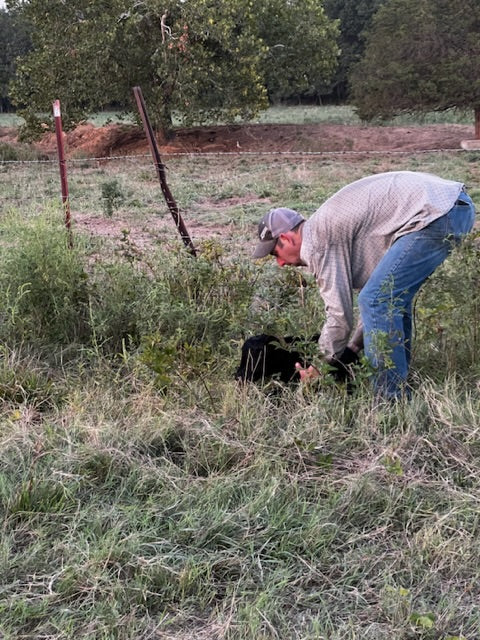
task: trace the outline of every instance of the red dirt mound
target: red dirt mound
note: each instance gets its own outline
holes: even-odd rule
[[[462,140],[474,138],[474,127],[466,125],[433,125],[402,127],[380,127],[326,124],[286,125],[266,125],[251,125],[215,126],[177,130],[167,146],[159,143],[160,152],[166,154],[176,153],[221,152],[325,152],[410,151],[436,149],[458,149]],[[116,155],[130,155],[150,152],[143,129],[132,125],[114,124],[98,127],[88,124],[84,124],[65,134],[65,148],[68,156],[87,157],[108,157]],[[33,146],[46,155],[56,155],[55,133],[47,133]],[[0,141],[15,142],[15,130],[3,128],[0,132]]]

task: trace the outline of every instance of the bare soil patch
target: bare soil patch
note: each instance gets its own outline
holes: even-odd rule
[[[328,152],[407,151],[449,149],[459,149],[462,140],[474,138],[474,127],[467,125],[431,125],[404,127],[391,127],[321,124],[289,125],[266,124],[262,125],[239,125],[178,129],[167,145],[159,143],[160,153],[251,152]],[[98,127],[88,124],[84,124],[65,134],[65,146],[67,155],[71,157],[110,157],[116,155],[131,155],[149,153],[148,145],[143,131],[139,126],[114,124]],[[55,133],[46,133],[33,147],[48,156],[56,154]],[[16,144],[16,129],[0,128],[0,141]]]

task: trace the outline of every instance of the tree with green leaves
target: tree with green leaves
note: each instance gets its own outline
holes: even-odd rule
[[[91,108],[100,108],[119,97],[114,75],[115,71],[110,53],[116,36],[116,21],[122,9],[123,0],[82,0],[71,2],[60,0],[10,0],[8,6],[20,13],[31,27],[33,49],[18,61],[16,77],[10,88],[11,101],[17,106],[18,114],[26,119],[25,129],[32,135],[44,131],[45,122],[51,122],[50,116],[53,100],[61,99],[64,127],[68,128],[83,118]],[[109,74],[113,74],[111,86],[105,85]]]
[[[237,117],[248,119],[267,106],[265,61],[268,57],[269,45],[262,37],[258,23],[259,10],[253,0],[101,0],[9,0],[11,6],[17,7],[32,26],[33,50],[21,60],[11,91],[12,98],[27,123],[27,129],[39,131],[48,118],[37,114],[50,112],[52,99],[60,99],[65,127],[73,126],[93,111],[112,104],[127,108],[132,105],[132,86],[140,85],[154,126],[167,130],[171,128],[173,114],[184,124],[203,123],[211,119],[231,121]],[[305,18],[301,29],[302,3],[291,0],[268,0],[272,8],[270,16],[272,26],[296,9],[295,43],[291,36],[287,43],[289,52],[295,46],[301,50],[303,34],[310,28]],[[333,71],[336,57],[335,32],[322,17],[325,35],[319,52],[312,56],[325,78]],[[300,55],[283,58],[283,73],[293,76],[293,70],[286,65],[299,65]],[[303,69],[314,66],[307,57]],[[321,3],[307,0],[312,7]]]
[[[324,0],[263,0],[255,9],[259,35],[266,47],[265,55],[262,64],[264,79],[270,101],[275,102],[293,97],[318,95],[326,80],[331,78],[337,66],[337,62],[340,51],[337,42],[339,33],[337,22],[328,18],[323,8]]]
[[[370,25],[374,14],[385,0],[324,0],[325,11],[330,19],[339,21],[340,36],[338,41],[341,52],[339,64],[331,84],[331,90],[335,95],[337,99],[345,100],[349,94],[348,76],[352,67],[361,59],[365,48],[364,34]]]
[[[4,9],[0,9],[0,41],[2,45],[0,48],[0,110],[3,111],[11,108],[8,92],[9,85],[15,74],[15,70],[16,58],[27,53],[31,45],[28,29],[26,23],[22,19],[18,12],[8,11]]]
[[[476,128],[476,137],[480,138],[480,5],[479,0],[387,0],[374,17],[367,38],[365,55],[352,74],[353,101],[361,118],[367,120],[377,117],[386,118],[404,112],[440,111],[452,108],[473,108],[475,112]]]

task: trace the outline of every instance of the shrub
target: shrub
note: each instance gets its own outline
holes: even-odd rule
[[[142,322],[142,309],[149,294],[149,289],[152,285],[152,279],[127,256],[123,257],[127,260],[106,263],[98,262],[90,276],[89,292],[90,300],[90,324],[95,344],[105,353],[117,353],[126,346],[138,346],[140,339],[140,326]]]
[[[14,215],[3,224],[4,241],[9,247],[0,270],[0,313],[3,319],[0,337],[11,342],[27,341],[40,345],[93,345],[98,353],[110,355],[141,349],[143,362],[154,372],[161,386],[167,385],[175,374],[182,379],[215,375],[226,362],[229,377],[237,365],[241,344],[246,336],[267,330],[279,333],[313,334],[318,326],[320,305],[316,286],[306,287],[302,277],[288,269],[281,272],[266,265],[262,268],[248,260],[223,255],[220,246],[211,241],[203,243],[196,260],[181,247],[168,253],[163,248],[147,256],[129,242],[111,259],[89,259],[82,237],[76,235],[73,249],[68,247],[67,236],[59,215],[53,211],[25,220]]]
[[[444,379],[449,373],[460,372],[467,377],[471,375],[476,376],[480,371],[480,306],[477,293],[480,286],[480,252],[478,241],[480,234],[477,232],[470,235],[463,243],[431,278],[419,295],[416,306],[417,321],[415,346],[416,364],[434,377]]]
[[[174,371],[188,377],[205,374],[207,369],[214,371],[214,361],[231,353],[232,341],[242,335],[251,306],[252,296],[252,268],[250,264],[224,258],[218,248],[211,242],[202,248],[198,258],[194,259],[183,250],[169,256],[161,252],[155,258],[155,277],[148,295],[143,302],[143,307],[139,309],[144,362],[157,373],[163,384],[169,380],[168,371]]]
[[[2,319],[0,334],[6,341],[36,341],[66,344],[84,339],[89,335],[87,277],[83,267],[81,252],[78,248],[69,249],[67,236],[60,217],[54,212],[27,219],[14,215],[5,221],[0,229],[8,246],[8,250],[4,251],[0,271],[0,312]],[[13,231],[14,235],[8,236]]]
[[[124,192],[117,178],[103,183],[102,183],[101,187],[103,211],[107,217],[111,217],[116,209],[124,202],[125,198]]]

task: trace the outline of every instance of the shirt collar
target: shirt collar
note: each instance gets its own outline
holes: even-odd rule
[[[312,235],[311,231],[310,218],[302,225],[302,243],[300,253],[300,257],[307,267],[309,267],[313,247],[312,246]]]

